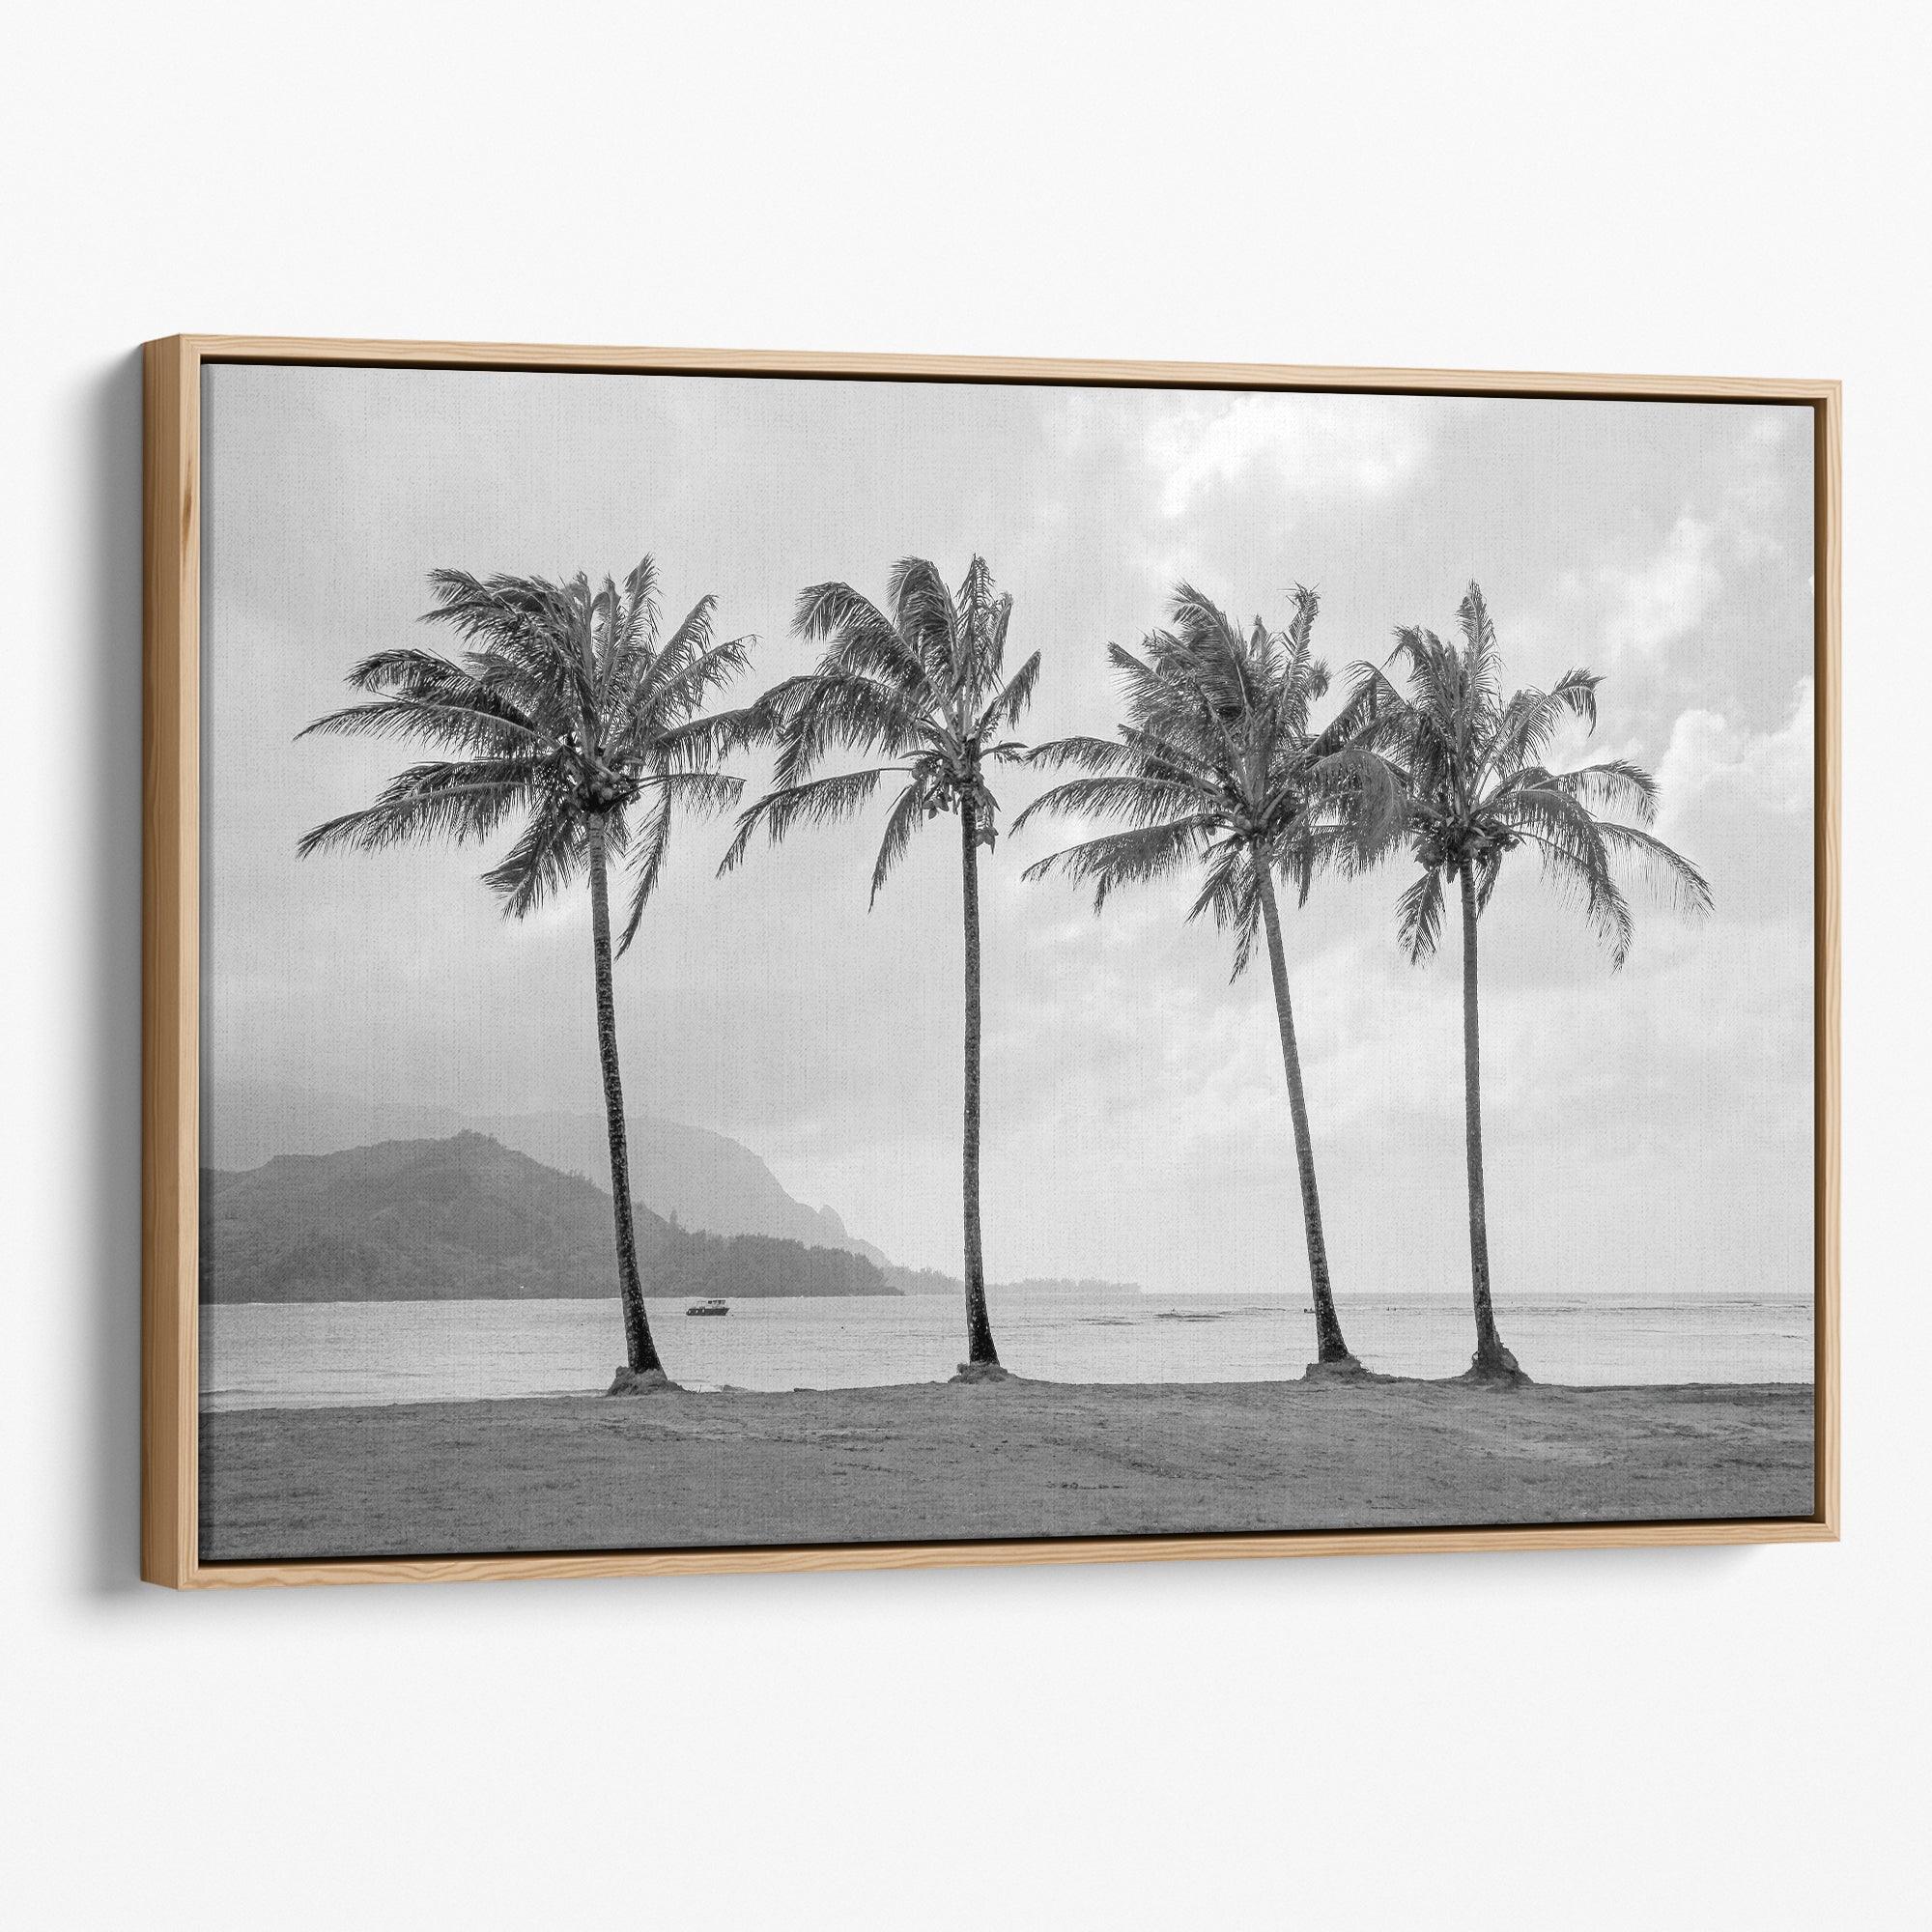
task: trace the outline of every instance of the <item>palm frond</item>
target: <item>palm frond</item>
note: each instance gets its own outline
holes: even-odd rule
[[[708,770],[671,770],[653,774],[640,781],[642,788],[700,815],[714,815],[733,809],[741,800],[745,782],[739,776]]]
[[[1708,916],[1715,908],[1715,898],[1710,883],[1700,868],[1646,830],[1600,820],[1599,833],[1614,858],[1631,863],[1647,887],[1664,896],[1675,909],[1693,917]]]
[[[298,857],[344,844],[366,852],[445,838],[460,843],[485,838],[499,827],[507,815],[538,792],[540,778],[526,762],[470,760],[423,763],[407,768],[390,781],[371,806],[330,819],[305,833],[297,844]]]
[[[502,860],[483,875],[486,884],[501,896],[505,917],[522,918],[561,890],[583,862],[587,853],[587,828],[584,820],[559,803],[550,803],[532,814],[525,830]]]
[[[657,619],[659,577],[654,557],[647,552],[627,575],[623,588],[627,605],[641,640],[647,644],[654,643],[657,633]]]
[[[1325,823],[1338,833],[1337,855],[1347,848],[1350,867],[1360,869],[1378,862],[1406,830],[1410,821],[1409,798],[1403,774],[1386,759],[1360,743],[1346,743],[1336,751],[1319,752],[1323,739],[1311,749],[1319,753],[1308,766],[1305,781],[1310,797],[1334,813]]]
[[[1361,732],[1372,735],[1368,741],[1391,742],[1410,727],[1410,702],[1389,676],[1383,667],[1359,660],[1349,668],[1345,711],[1356,715]]]
[[[741,864],[753,837],[762,827],[771,844],[778,844],[796,825],[826,825],[853,815],[871,800],[882,778],[895,766],[837,774],[780,787],[760,798],[740,815],[737,831],[718,869],[721,877]]]
[[[1217,930],[1233,935],[1235,946],[1229,983],[1238,982],[1249,967],[1263,924],[1261,897],[1254,850],[1244,843],[1223,838],[1208,848],[1208,862],[1201,888],[1186,916],[1190,922],[1211,912]]]
[[[876,752],[896,758],[933,741],[936,728],[931,718],[915,707],[898,688],[874,675],[822,671],[789,682],[791,695],[781,709],[774,692],[774,716],[782,719],[774,776],[781,788],[803,781],[823,757],[833,751]]]
[[[1426,868],[1397,899],[1398,940],[1413,963],[1434,953],[1439,939],[1444,907],[1443,880],[1438,868]]]
[[[702,649],[685,653],[668,671],[645,677],[626,708],[624,743],[643,743],[654,733],[662,734],[689,722],[703,702],[750,668],[750,652],[758,639],[751,635],[707,643]],[[668,661],[661,657],[659,668]]]
[[[980,718],[977,729],[981,736],[996,730],[1014,727],[1029,705],[1039,674],[1042,660],[1040,652],[1035,652],[986,705]]]
[[[1170,776],[1196,781],[1210,786],[1226,783],[1230,777],[1225,746],[1191,738],[1187,732],[1167,728],[1169,720],[1153,725],[1140,721],[1143,714],[1129,713],[1135,722],[1121,724],[1120,736],[1151,776]]]
[[[1078,814],[1115,817],[1139,830],[1178,814],[1219,815],[1202,810],[1206,802],[1198,786],[1135,773],[1076,778],[1050,788],[1027,806],[1012,823],[1015,835],[1036,816],[1068,816]]]
[[[554,741],[503,707],[488,702],[433,702],[416,696],[376,697],[316,718],[296,734],[297,741],[319,735],[362,738],[412,739],[445,751],[477,753],[500,757],[550,752]]]
[[[632,891],[626,920],[615,952],[620,958],[628,951],[639,927],[643,913],[661,880],[668,847],[673,795],[668,788],[660,795],[629,855],[632,867]]]
[[[1529,839],[1542,857],[1545,881],[1578,904],[1586,924],[1608,951],[1613,972],[1624,965],[1634,935],[1634,923],[1626,898],[1610,871],[1600,840],[1595,850],[1582,850],[1541,833],[1530,833]]]
[[[806,640],[828,644],[821,669],[874,677],[899,688],[909,704],[929,705],[937,702],[937,692],[921,658],[878,607],[846,582],[831,582],[809,586],[799,597],[793,622],[794,633]]]
[[[1468,701],[1486,716],[1491,715],[1499,697],[1499,670],[1494,629],[1480,586],[1472,581],[1458,610],[1459,624],[1464,639],[1464,648],[1459,668]]]
[[[956,647],[963,688],[973,694],[971,701],[977,703],[979,695],[996,683],[1002,672],[1005,641],[1011,607],[1011,597],[997,594],[986,559],[975,554],[954,601]]]
[[[594,664],[582,646],[587,631],[588,587],[582,577],[564,586],[544,579],[497,576],[484,581],[458,570],[435,570],[429,575],[435,601],[423,620],[447,624],[501,665],[518,667],[539,688],[564,687],[585,716],[595,712]]]
[[[879,893],[906,850],[925,812],[924,795],[919,783],[915,781],[904,787],[888,817],[885,831],[872,872],[868,905],[875,903]]]
[[[1122,740],[1105,740],[1078,734],[1062,739],[1044,742],[1027,753],[1026,763],[1048,769],[1060,769],[1070,766],[1085,773],[1094,774],[1137,769],[1140,761],[1133,748]]]
[[[1147,828],[1101,836],[1051,854],[1026,868],[1023,878],[1041,881],[1057,871],[1077,882],[1094,885],[1094,911],[1100,912],[1111,893],[1122,885],[1146,883],[1175,874],[1199,851],[1214,828],[1208,820],[1195,816]]]
[[[1276,869],[1294,888],[1297,906],[1305,906],[1316,879],[1325,870],[1333,870],[1351,877],[1365,871],[1384,854],[1378,852],[1364,857],[1354,828],[1346,822],[1306,824],[1293,840],[1278,841],[1271,849]]]
[[[1546,777],[1546,781],[1592,810],[1627,810],[1645,826],[1655,821],[1661,790],[1654,777],[1629,760],[1611,759]]]
[[[909,556],[899,559],[889,574],[888,592],[895,628],[923,667],[931,683],[944,698],[955,696],[964,682],[965,666],[958,645],[959,615],[949,588],[935,565],[926,559]]]
[[[765,729],[756,705],[738,710],[706,714],[626,740],[622,748],[626,767],[640,773],[696,772],[706,770],[762,741]]]

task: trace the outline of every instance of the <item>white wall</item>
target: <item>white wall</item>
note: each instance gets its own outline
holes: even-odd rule
[[[20,1924],[654,1922],[661,1925],[1891,1925],[1922,1912],[1927,1551],[1923,775],[1917,688],[1927,649],[1927,29],[1918,13],[1795,5],[1125,8],[483,4],[37,8],[13,19],[0,115],[0,499],[8,732],[0,1429],[5,1429],[2,1883]],[[1846,1539],[1838,1548],[175,1597],[136,1585],[139,340],[175,328],[1842,376],[1847,383]]]

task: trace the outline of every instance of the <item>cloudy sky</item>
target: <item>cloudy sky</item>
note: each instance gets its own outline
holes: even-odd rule
[[[211,1078],[488,1113],[599,1105],[583,895],[511,926],[477,881],[479,850],[295,858],[301,830],[365,801],[402,759],[395,748],[294,735],[345,697],[343,672],[371,649],[437,638],[417,625],[431,567],[600,577],[654,554],[673,614],[712,591],[724,628],[760,639],[746,695],[810,663],[787,628],[802,584],[840,577],[878,596],[895,557],[929,555],[955,581],[978,549],[1016,601],[1009,653],[1045,653],[1030,736],[1108,730],[1117,712],[1104,646],[1140,639],[1183,576],[1236,613],[1281,623],[1296,581],[1321,591],[1317,646],[1338,673],[1413,621],[1446,632],[1471,577],[1487,593],[1514,681],[1544,684],[1577,663],[1605,673],[1597,739],[1566,743],[1557,762],[1627,754],[1662,779],[1664,835],[1705,868],[1718,911],[1699,924],[1639,899],[1639,939],[1620,975],[1525,857],[1505,877],[1482,930],[1490,1216],[1498,1293],[1809,1292],[1811,1261],[1811,460],[1808,412],[1776,407],[1277,395],[635,377],[216,367],[205,376],[206,1026]],[[1288,1114],[1264,971],[1230,986],[1228,951],[1179,885],[1117,899],[1097,921],[1075,890],[1018,876],[1064,838],[1046,824],[1001,843],[985,864],[985,1243],[990,1275],[1104,1275],[1165,1290],[1293,1290],[1305,1285]],[[959,880],[951,820],[929,828],[869,916],[866,897],[878,823],[803,834],[716,881],[728,827],[693,822],[617,983],[627,1094],[633,1106],[724,1131],[756,1150],[790,1189],[904,1262],[957,1269]],[[1396,951],[1390,906],[1410,872],[1398,863],[1368,882],[1321,887],[1286,934],[1331,1251],[1345,1295],[1464,1287],[1458,952],[1411,969]],[[1009,820],[1038,786],[1019,776],[1001,794]]]

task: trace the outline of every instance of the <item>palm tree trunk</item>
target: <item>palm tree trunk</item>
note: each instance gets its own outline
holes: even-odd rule
[[[1319,1361],[1354,1363],[1355,1359],[1346,1343],[1333,1298],[1308,1117],[1276,898],[1268,867],[1257,857],[1255,867],[1266,936],[1283,1061],[1289,1092],[1309,1266],[1316,1315]]]
[[[1478,913],[1471,872],[1465,865],[1460,872],[1463,950],[1463,1009],[1466,1147],[1472,1289],[1477,1344],[1470,1374],[1482,1378],[1520,1377],[1516,1359],[1501,1341],[1492,1309],[1487,1230],[1481,1104],[1480,1049],[1478,1000]]]
[[[643,1303],[637,1253],[628,1162],[627,1136],[617,1047],[612,977],[612,952],[608,896],[607,820],[595,813],[588,825],[589,867],[599,1049],[610,1149],[617,1262],[629,1370],[634,1377],[662,1371]]]
[[[997,1367],[999,1360],[991,1330],[985,1293],[980,1203],[981,1009],[977,810],[970,794],[961,801],[963,918],[964,923],[964,1092],[962,1201],[969,1365]]]

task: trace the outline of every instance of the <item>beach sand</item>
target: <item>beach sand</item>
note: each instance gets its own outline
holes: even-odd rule
[[[257,1410],[203,1415],[200,1490],[203,1560],[809,1543],[1804,1516],[1812,1512],[1812,1390],[1792,1384],[1486,1390],[1417,1381],[1107,1386],[1014,1382],[779,1393],[671,1393],[619,1401],[588,1396],[368,1407]]]

